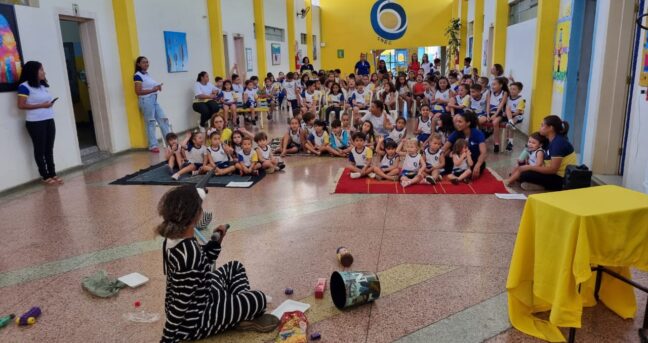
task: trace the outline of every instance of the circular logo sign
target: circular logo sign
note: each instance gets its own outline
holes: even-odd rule
[[[402,6],[389,0],[378,0],[373,6],[371,10],[371,23],[374,30],[381,38],[388,40],[395,40],[401,38],[405,33],[408,25],[406,14]]]

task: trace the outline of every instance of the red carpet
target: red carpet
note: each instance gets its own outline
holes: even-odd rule
[[[469,184],[462,183],[458,185],[454,185],[445,178],[442,182],[436,185],[423,185],[419,184],[410,186],[406,188],[401,187],[400,182],[388,181],[381,181],[367,178],[351,179],[349,170],[345,168],[340,177],[335,188],[335,193],[350,194],[484,194],[509,193],[502,181],[500,181],[492,174],[488,167],[480,177]]]

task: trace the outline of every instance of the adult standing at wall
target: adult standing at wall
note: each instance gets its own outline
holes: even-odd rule
[[[361,53],[360,55],[360,59],[356,64],[354,69],[355,75],[369,75],[371,67],[369,63],[366,59],[366,55],[365,53]]]
[[[210,82],[209,76],[207,72],[201,71],[198,75],[193,88],[194,94],[193,110],[200,114],[200,127],[207,128],[207,123],[212,116],[220,110],[220,106],[216,100],[217,95],[220,93],[220,90]]]
[[[420,66],[424,71],[424,77],[427,77],[430,73],[433,67],[432,63],[429,61],[429,57],[427,53],[425,54],[423,54],[422,59]]]
[[[49,94],[48,90],[49,86],[45,77],[45,72],[41,63],[36,61],[29,61],[23,67],[19,82],[17,105],[18,109],[25,110],[26,118],[26,128],[32,140],[35,160],[43,183],[50,185],[63,184],[63,180],[57,176],[55,168],[53,153],[56,129],[55,127],[53,106],[56,100]]]
[[[415,53],[413,54],[412,55],[411,60],[408,66],[408,72],[412,71],[413,73],[414,71],[414,75],[418,75],[418,72],[421,67],[420,63],[419,63],[417,54]]]
[[[156,82],[148,72],[149,62],[147,58],[143,56],[139,56],[136,60],[135,65],[134,84],[135,82],[135,92],[138,96],[138,102],[140,111],[144,117],[148,139],[148,147],[151,152],[158,153],[159,151],[157,140],[155,127],[157,122],[161,129],[164,138],[170,131],[168,120],[157,100],[158,95],[162,88],[162,83]]]
[[[524,190],[530,191],[539,190],[561,190],[563,186],[563,180],[567,165],[572,164],[576,164],[576,155],[573,147],[566,137],[569,130],[569,124],[557,116],[553,115],[544,118],[539,131],[542,136],[546,137],[549,141],[544,158],[545,162],[544,165],[538,166],[525,165],[520,167],[519,171],[521,172],[520,178],[521,186]]]

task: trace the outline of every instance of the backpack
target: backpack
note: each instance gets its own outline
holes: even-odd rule
[[[592,172],[585,164],[579,166],[575,165],[569,165],[566,167],[564,179],[563,184],[563,189],[567,190],[570,189],[586,188],[591,186]]]

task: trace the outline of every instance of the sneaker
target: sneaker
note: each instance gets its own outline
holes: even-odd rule
[[[266,313],[252,320],[240,322],[236,329],[236,330],[241,331],[252,331],[264,333],[272,332],[276,329],[280,322],[278,318],[273,315]]]
[[[499,144],[495,144],[494,147],[494,153],[498,153],[500,152],[500,148]]]
[[[213,214],[210,212],[203,212],[203,215],[197,225],[197,228],[202,231],[206,229],[211,222],[213,218]]]
[[[461,182],[457,179],[452,179],[450,180],[453,185],[457,185]]]
[[[199,175],[200,171],[198,170],[194,170],[196,171],[192,171],[192,176],[194,176]]]
[[[431,176],[426,176],[425,180],[430,184],[435,185],[437,184],[437,181]]]
[[[286,166],[284,162],[279,162],[277,166],[279,170],[283,170]]]
[[[508,152],[512,152],[513,148],[513,144],[512,141],[510,141],[507,143],[506,150]]]
[[[350,178],[353,179],[357,179],[361,177],[361,173],[355,172],[351,173],[350,174]]]
[[[157,147],[153,147],[148,150],[152,153],[159,153],[160,151],[161,150]]]
[[[376,178],[376,174],[372,172],[373,173],[368,174],[369,178],[374,179]]]
[[[178,179],[179,181],[180,175],[177,173],[173,174],[171,177],[172,179],[177,181]]]
[[[537,184],[526,182],[522,182],[520,186],[523,190],[528,191],[544,191],[545,189],[545,187]]]

